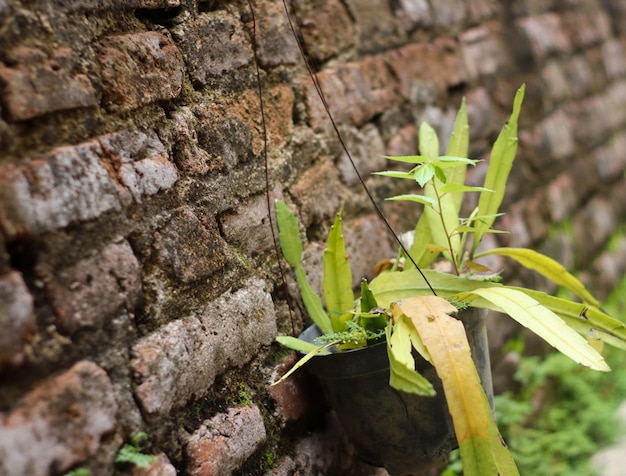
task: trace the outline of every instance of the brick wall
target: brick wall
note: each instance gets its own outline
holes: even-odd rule
[[[187,0],[37,0],[0,0],[0,475],[58,475],[76,467],[90,468],[96,476],[117,471],[135,474],[243,475],[375,474],[375,470],[359,465],[332,416],[326,414],[314,384],[303,377],[271,391],[266,387],[285,353],[271,343],[277,334],[299,331],[305,323],[296,303],[290,318],[279,276],[266,210],[262,131],[252,34],[254,30],[263,86],[271,197],[282,197],[297,210],[309,243],[305,255],[313,280],[318,280],[323,238],[338,207],[344,206],[355,279],[368,274],[378,258],[394,255],[393,247],[369,206],[308,77],[280,0],[255,1],[254,21],[246,2]],[[382,155],[415,153],[418,122],[427,120],[447,137],[462,95],[468,98],[473,156],[483,157],[509,111],[515,89],[526,81],[528,90],[521,121],[519,158],[507,197],[509,244],[536,247],[583,271],[582,277],[603,296],[626,270],[626,240],[613,239],[626,216],[626,2],[445,0],[297,0],[299,21],[331,110],[362,174],[378,199],[391,194],[394,183],[367,175],[386,166]],[[120,446],[139,430],[150,434],[149,452],[160,455],[150,471],[113,464]],[[396,229],[408,230],[415,222],[414,209],[383,205]],[[295,281],[287,275],[288,288],[295,296]],[[472,174],[478,180],[485,168],[479,165]]]

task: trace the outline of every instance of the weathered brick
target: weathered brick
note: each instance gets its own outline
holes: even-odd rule
[[[145,467],[135,466],[128,472],[129,476],[176,476],[177,474],[176,468],[174,467],[168,458],[164,453],[156,455],[157,460],[150,463]]]
[[[188,283],[206,278],[222,270],[227,260],[227,254],[225,244],[219,235],[216,222],[202,223],[196,215],[187,207],[176,212],[159,228],[154,233],[153,247],[156,252],[157,263],[179,282]]]
[[[558,59],[548,59],[540,72],[541,79],[546,92],[546,99],[550,99],[555,103],[560,103],[571,96],[570,84],[574,82],[568,72],[570,68],[569,64],[564,66],[564,60]]]
[[[300,21],[300,30],[306,43],[308,51],[314,61],[323,62],[354,46],[358,39],[357,29],[343,3],[338,0],[316,0],[312,2],[300,2],[296,5],[298,17]]]
[[[530,43],[533,54],[536,60],[540,61],[550,54],[559,53],[561,54],[570,52],[572,48],[570,41],[563,29],[561,19],[557,13],[545,13],[545,14],[528,17],[517,20],[518,25],[525,34]]]
[[[13,366],[21,364],[23,358],[23,347],[27,343],[35,325],[35,321],[33,305],[33,299],[22,279],[21,274],[15,271],[11,271],[0,276],[0,326],[3,330],[0,336],[0,370],[9,365]]]
[[[22,46],[11,51],[9,55],[11,62],[7,64],[0,63],[0,83],[2,90],[3,105],[10,121],[19,121],[33,118],[57,111],[97,105],[98,101],[91,81],[79,66],[80,59],[70,48],[62,47],[55,49],[49,56],[39,49]]]
[[[418,27],[427,27],[432,25],[432,16],[427,0],[398,0],[395,14],[406,31],[411,31]]]
[[[79,2],[72,0],[53,0],[52,3],[55,8],[65,12],[88,11],[111,9],[121,9],[128,10],[145,8],[146,9],[157,9],[161,8],[165,9],[180,6],[180,0],[82,0]]]
[[[257,406],[232,408],[226,413],[221,413],[206,421],[192,434],[187,443],[186,453],[189,462],[188,475],[193,476],[228,476],[232,474],[264,443],[267,437],[263,419]]]
[[[61,331],[70,334],[86,328],[100,328],[121,311],[133,312],[141,293],[141,272],[139,264],[130,246],[126,241],[119,244],[111,244],[95,255],[85,259],[68,268],[60,270],[46,270],[47,276],[43,279],[46,283],[46,291],[51,301],[57,320],[57,325]]]
[[[606,102],[603,96],[594,95],[582,100],[565,103],[564,110],[568,117],[573,120],[572,131],[577,142],[586,148],[590,148],[605,141],[610,130],[607,115],[612,111],[608,111]],[[597,120],[600,116],[604,120]]]
[[[490,76],[496,73],[507,60],[508,52],[505,51],[500,40],[495,23],[490,23],[466,31],[460,35],[461,49],[463,56],[469,79],[476,79],[481,76]]]
[[[585,55],[579,54],[581,55],[574,55],[564,62],[564,69],[567,80],[567,88],[573,97],[580,98],[587,96],[592,90],[592,86],[594,79],[597,74],[591,67]]]
[[[295,372],[291,377],[276,385],[269,385],[267,388],[268,392],[276,404],[276,412],[279,417],[286,422],[299,420],[316,409],[320,409],[323,404],[323,396],[318,383],[306,372]],[[270,382],[273,383],[277,381],[299,361],[300,357],[296,352],[292,352],[283,359],[282,363],[275,367]]]
[[[295,201],[299,203],[301,212],[301,223],[306,227],[316,223],[332,220],[339,209],[342,198],[345,194],[345,187],[342,186],[338,178],[338,171],[333,165],[327,162],[324,162],[304,173],[297,183],[292,186],[290,190],[294,197]]]
[[[609,79],[614,79],[623,76],[626,72],[626,57],[623,46],[620,42],[614,39],[610,39],[602,44],[602,54],[605,72]]]
[[[175,167],[168,159],[166,150],[154,132],[127,131],[108,135],[74,146],[59,147],[49,153],[18,164],[8,164],[0,167],[0,224],[9,238],[25,234],[36,234],[65,227],[71,224],[96,218],[108,211],[118,210],[134,201],[140,202],[143,196],[150,195],[172,187],[178,177]]]
[[[126,207],[134,201],[140,203],[143,197],[153,195],[161,191],[169,189],[178,181],[178,173],[175,166],[169,159],[168,153],[154,131],[145,132],[132,130],[102,136],[98,138],[104,156],[109,160],[117,174],[117,179],[120,185],[118,189],[121,201]]]
[[[349,151],[354,163],[362,178],[367,179],[372,172],[383,170],[386,164],[384,145],[378,129],[371,123],[358,130],[351,128],[344,128],[342,132],[344,141]],[[358,185],[360,183],[357,175],[345,151],[338,159],[337,166],[341,174],[342,180],[350,186]]]
[[[202,14],[196,19],[172,29],[172,33],[177,40],[184,54],[189,73],[193,81],[203,85],[212,77],[228,74],[237,69],[247,65],[252,61],[252,51],[251,46],[246,40],[246,35],[239,20],[225,11],[216,11],[209,14]]]
[[[472,24],[477,24],[482,22],[486,19],[493,16],[498,10],[497,5],[493,2],[489,0],[470,0],[466,2],[467,4],[467,12],[468,18]]]
[[[227,241],[234,244],[240,249],[245,251],[253,257],[258,256],[271,251],[274,245],[271,230],[269,224],[266,196],[262,195],[253,197],[247,202],[238,207],[237,211],[225,214],[220,220],[221,228],[223,234]]]
[[[105,105],[110,109],[128,111],[155,101],[173,99],[181,92],[184,67],[181,53],[168,36],[157,32],[142,32],[133,34],[105,37],[98,50],[98,56],[103,84],[103,97]]]
[[[92,362],[81,361],[64,373],[36,388],[25,396],[10,412],[0,414],[0,473],[6,476],[47,476],[51,474],[62,474],[78,463],[97,453],[104,438],[114,430],[117,424],[117,405],[113,388],[106,372]]]
[[[572,156],[575,150],[571,124],[567,116],[561,109],[542,120],[535,128],[533,132],[533,146],[536,150],[536,154],[543,158],[543,160],[558,161],[562,161]]]
[[[286,64],[294,64],[299,60],[300,54],[297,43],[292,32],[281,0],[266,0],[257,4],[258,11],[257,16],[258,36],[257,34],[258,50],[258,58],[262,66],[274,66]]]
[[[322,71],[317,76],[326,97],[329,108],[337,123],[347,123],[357,126],[362,126],[375,115],[382,112],[391,105],[394,99],[394,80],[381,56],[373,56],[359,62],[342,64],[335,68]],[[328,117],[313,85],[310,82],[307,86],[307,101],[310,123],[314,128],[329,129]]]
[[[243,288],[233,293],[226,293],[206,306],[201,312],[170,323],[138,341],[132,350],[134,357],[131,363],[137,382],[135,395],[148,417],[167,415],[171,409],[183,406],[192,397],[199,398],[207,393],[216,377],[230,367],[240,367],[257,356],[262,347],[270,344],[277,333],[273,304],[269,294],[264,289],[264,281],[252,279],[245,282]]]
[[[600,197],[593,197],[575,217],[573,223],[574,236],[578,237],[574,243],[577,266],[585,268],[589,260],[605,243],[609,238],[616,224],[615,219],[614,212],[610,202],[604,198]]]
[[[605,12],[597,6],[590,8],[581,8],[562,13],[562,24],[565,34],[569,37],[574,48],[583,49],[602,42],[611,36],[611,28],[610,21]]]
[[[611,138],[606,145],[599,148],[592,153],[595,161],[598,178],[604,183],[608,183],[621,177],[626,169],[626,134],[621,132]]]
[[[66,146],[55,149],[46,156],[34,158],[28,162],[18,165],[8,164],[0,168],[0,224],[8,237],[13,238],[25,234],[35,234],[64,227],[70,224],[95,218],[108,211],[121,209],[116,187],[100,159],[102,152],[100,144],[96,141],[91,141],[75,146]]]
[[[563,173],[547,187],[546,197],[548,210],[553,223],[558,223],[570,216],[575,209],[578,203],[578,196],[576,192],[576,186],[570,174]]]
[[[405,38],[405,33],[398,20],[393,14],[390,3],[382,3],[377,0],[348,0],[347,5],[352,16],[357,26],[358,42],[358,47],[359,51],[371,53],[377,53],[404,42]]]
[[[462,83],[467,79],[467,74],[456,42],[450,39],[443,38],[427,44],[411,44],[391,51],[385,57],[394,74],[398,79],[398,89],[403,98],[410,99],[415,95],[414,89],[418,80],[431,84],[440,91]]]
[[[439,26],[445,28],[451,28],[460,25],[465,21],[467,14],[467,2],[463,0],[438,0],[431,3],[433,13],[434,23]]]

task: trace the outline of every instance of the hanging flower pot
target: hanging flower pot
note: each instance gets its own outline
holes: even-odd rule
[[[419,396],[397,390],[389,385],[390,369],[386,343],[382,342],[371,346],[317,356],[307,363],[307,368],[319,381],[329,402],[363,461],[374,466],[383,466],[393,475],[417,474],[442,467],[448,459],[449,452],[458,446],[441,382],[433,366],[418,355],[414,355],[416,362],[416,370],[432,383],[437,393],[434,397]],[[484,390],[492,403],[493,397],[484,311],[469,309],[462,313],[460,318],[465,326],[474,362],[479,372]],[[301,334],[300,339],[311,342],[322,334],[316,326],[311,326]]]

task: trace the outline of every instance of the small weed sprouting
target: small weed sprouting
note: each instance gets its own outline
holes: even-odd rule
[[[145,468],[149,466],[153,462],[157,460],[156,456],[142,453],[142,447],[148,439],[148,435],[144,432],[138,432],[132,436],[130,444],[124,445],[118,453],[115,459],[115,463],[126,464],[131,464],[138,467]]]

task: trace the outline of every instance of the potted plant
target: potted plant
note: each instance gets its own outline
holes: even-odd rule
[[[415,166],[409,171],[386,171],[378,174],[413,181],[424,189],[423,193],[397,196],[389,199],[413,201],[424,205],[411,246],[403,247],[391,269],[378,275],[371,283],[363,282],[360,299],[353,300],[350,271],[341,234],[341,213],[330,231],[324,258],[324,297],[326,309],[307,281],[301,262],[302,248],[295,219],[283,202],[276,203],[281,247],[286,260],[294,267],[305,307],[315,325],[298,339],[285,336],[277,338],[282,344],[308,354],[291,371],[307,363],[318,375],[341,421],[366,461],[387,467],[392,474],[408,473],[439,464],[458,443],[466,475],[518,474],[517,468],[499,434],[489,405],[490,375],[485,353],[484,317],[451,317],[464,309],[491,309],[508,315],[577,362],[594,370],[609,371],[608,365],[588,340],[600,340],[626,350],[626,325],[602,312],[596,299],[557,262],[530,249],[500,248],[477,252],[484,234],[502,232],[492,228],[497,217],[517,147],[517,124],[524,93],[523,85],[516,94],[512,113],[493,146],[483,188],[464,185],[466,168],[478,162],[468,158],[468,128],[465,102],[460,107],[446,154],[440,157],[437,135],[429,125],[422,124],[419,131],[420,155],[388,158]],[[571,292],[580,301],[558,298],[535,290],[504,285],[497,274],[475,260],[494,254],[506,256],[537,272]],[[374,392],[366,385],[358,385],[350,372],[341,370],[348,359],[366,384],[383,379],[384,390]],[[478,206],[465,218],[458,217],[464,193],[479,193]],[[446,271],[427,269],[437,258],[447,263]],[[392,401],[401,412],[400,418],[389,416]],[[367,421],[366,429],[350,421]],[[379,426],[382,437],[370,436]],[[365,369],[369,364],[375,367],[371,375]],[[409,435],[396,435],[401,429]],[[338,407],[347,402],[347,410]]]

